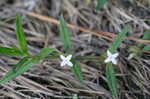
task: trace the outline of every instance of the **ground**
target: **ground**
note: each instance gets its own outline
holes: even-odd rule
[[[0,46],[12,47],[13,46],[18,46],[15,34],[15,17],[17,13],[22,14],[24,31],[27,38],[29,50],[34,55],[38,53],[40,49],[46,47],[55,48],[63,52],[62,43],[59,36],[59,32],[58,28],[57,21],[62,14],[67,22],[72,25],[69,25],[69,30],[71,34],[71,38],[73,49],[73,56],[99,56],[106,51],[108,47],[112,42],[115,33],[116,35],[127,25],[132,26],[132,29],[128,35],[129,39],[125,40],[118,50],[120,54],[119,57],[119,61],[118,65],[114,67],[116,72],[116,76],[118,81],[117,86],[119,90],[119,99],[150,99],[150,52],[145,52],[139,57],[134,58],[130,60],[127,58],[130,54],[129,48],[143,42],[147,45],[149,41],[140,41],[141,37],[142,37],[146,30],[150,29],[150,9],[146,0],[109,0],[102,9],[96,12],[96,0],[0,0]],[[71,99],[74,95],[78,95],[79,99],[112,99],[111,92],[108,87],[105,72],[105,64],[102,65],[100,60],[96,59],[81,59],[79,60],[82,70],[85,83],[84,87],[77,79],[76,79],[72,73],[69,68],[64,68],[60,67],[60,59],[45,59],[26,72],[22,75],[17,77],[11,81],[5,84],[0,84],[0,99],[67,99]],[[0,75],[1,77],[17,63],[20,57],[12,57],[4,55],[0,55]],[[73,28],[70,26],[74,25]]]

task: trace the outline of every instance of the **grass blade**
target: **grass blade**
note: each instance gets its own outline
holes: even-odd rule
[[[131,27],[130,26],[126,26],[122,31],[120,34],[119,32],[119,34],[115,40],[109,48],[109,51],[113,53],[115,53],[117,49],[120,45],[122,41],[123,41],[126,36],[126,34],[127,34],[130,29],[131,31]]]
[[[5,83],[20,75],[29,69],[34,65],[38,63],[39,61],[47,56],[49,56],[47,55],[51,53],[55,50],[48,48],[43,48],[39,54],[39,55],[32,57],[25,57],[18,62],[18,64],[17,64],[13,67],[11,71],[7,72],[5,76],[1,79],[0,78],[0,83]]]
[[[113,65],[112,67],[112,63],[108,63],[106,67],[106,74],[108,82],[108,85],[112,93],[113,99],[118,99],[118,92],[117,87],[117,83],[115,75]]]
[[[4,47],[0,47],[0,54],[3,54],[11,56],[24,56],[24,55],[19,49],[15,48],[10,48]]]
[[[107,0],[97,0],[96,10],[98,11],[99,10],[102,8],[104,8],[102,7],[106,4]]]
[[[77,62],[76,63],[74,59],[73,62],[74,65],[71,69],[71,70],[74,74],[77,79],[83,84],[83,77],[80,66],[79,65]]]
[[[21,17],[22,16],[18,15],[16,17],[16,34],[19,45],[22,52],[27,53],[28,49],[27,46],[27,42],[25,38],[25,35],[23,30]]]
[[[60,22],[59,27],[61,40],[62,40],[64,45],[64,49],[66,53],[70,53],[71,49],[71,46],[70,33],[68,32],[68,28],[67,27],[64,19],[62,15],[60,18]]]

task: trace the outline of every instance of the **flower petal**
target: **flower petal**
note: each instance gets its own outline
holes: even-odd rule
[[[106,58],[104,62],[107,63],[111,61],[109,57],[107,59]]]
[[[65,58],[68,60],[71,60],[72,56],[73,55],[69,55]]]
[[[72,67],[73,66],[72,62],[69,61],[67,62],[68,66]]]
[[[61,67],[65,66],[66,64],[66,62],[64,61],[61,62]]]
[[[66,59],[66,57],[62,55],[60,55],[60,57],[62,60]]]
[[[107,54],[108,56],[112,56],[112,53],[108,50],[107,49]]]
[[[117,64],[117,60],[116,59],[112,59],[112,63],[116,65]]]
[[[114,59],[115,58],[119,56],[119,53],[114,53],[116,54],[113,54]]]

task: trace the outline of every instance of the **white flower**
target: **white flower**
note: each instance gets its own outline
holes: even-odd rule
[[[108,56],[105,60],[104,62],[106,63],[111,62],[114,64],[117,64],[117,60],[116,59],[119,55],[119,53],[116,53],[112,54],[108,49],[107,51],[107,56]]]
[[[67,65],[71,67],[73,66],[72,62],[70,61],[72,57],[72,55],[69,55],[66,57],[62,55],[60,55],[61,61],[62,59],[61,63],[61,67]]]

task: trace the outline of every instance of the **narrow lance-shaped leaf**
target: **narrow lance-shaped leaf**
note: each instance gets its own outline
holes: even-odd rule
[[[0,48],[0,54],[2,54],[12,56],[23,56],[24,55],[19,49],[15,48],[1,47]]]
[[[115,40],[109,48],[109,51],[113,53],[116,52],[117,48],[120,46],[121,42],[125,39],[126,35],[129,31],[130,29],[131,31],[131,27],[130,26],[126,26],[122,31],[120,34],[119,32],[119,34],[116,38]]]
[[[6,75],[2,78],[0,79],[0,83],[4,83],[7,82],[20,75],[29,69],[34,65],[38,63],[39,61],[47,56],[55,50],[53,49],[47,48],[43,48],[39,54],[39,55],[32,57],[25,57],[18,62],[18,64],[17,64],[12,68],[13,69],[6,73]]]
[[[52,48],[44,48],[42,49],[41,49],[40,53],[36,56],[32,57],[32,61],[31,59],[32,63],[37,63],[41,60],[43,59],[50,54],[56,50]],[[18,66],[17,68],[16,66],[16,70],[20,69],[22,66]],[[29,67],[26,68],[29,69]]]
[[[2,78],[0,80],[0,84],[5,83],[9,81],[18,76],[27,70],[27,66],[29,69],[34,63],[33,64],[32,59],[27,58],[29,57],[24,57],[24,58],[20,60],[18,64],[17,64],[12,68],[13,69],[6,73],[6,75]]]
[[[25,38],[25,35],[23,30],[21,16],[19,15],[17,15],[16,20],[16,34],[19,45],[20,48],[22,52],[27,53],[28,49],[27,46],[27,42]]]
[[[64,45],[64,49],[66,53],[70,53],[71,49],[71,45],[70,34],[67,27],[64,19],[62,15],[60,18],[60,22],[59,27],[61,40],[62,40]]]
[[[55,49],[51,48],[45,48],[41,49],[40,53],[36,56],[33,57],[31,55],[29,59],[32,57],[32,62],[34,63],[38,63],[39,61],[43,59],[51,53],[55,51]],[[17,70],[21,68],[23,66],[19,65],[21,66],[18,65],[18,68],[16,65],[15,69]]]
[[[57,51],[53,48],[43,48],[37,56],[39,59],[39,60],[43,59],[50,54],[54,52],[56,52],[57,55]]]
[[[112,93],[113,99],[118,99],[118,92],[117,87],[117,83],[115,75],[114,69],[112,65],[112,63],[108,63],[106,67],[106,74],[108,82],[108,85]]]
[[[74,65],[75,66],[71,67],[71,70],[74,74],[77,79],[83,84],[83,76],[81,71],[81,67],[80,67],[79,63],[77,63],[73,58],[72,61]]]

